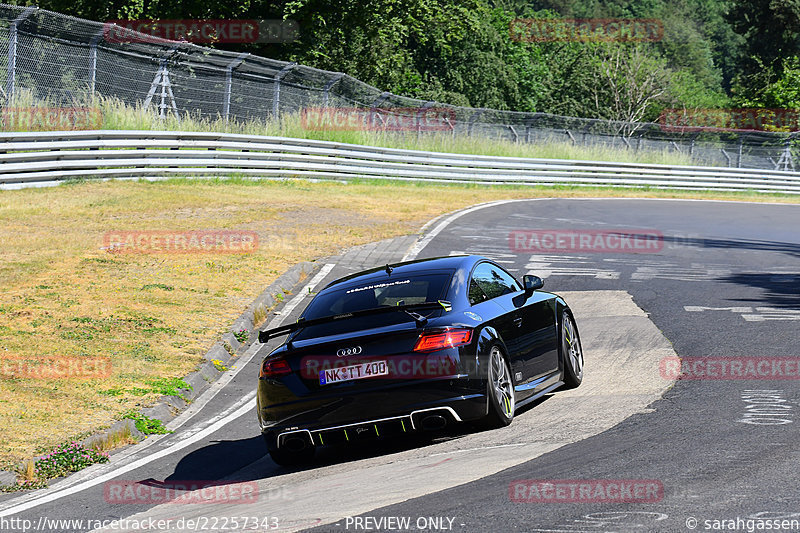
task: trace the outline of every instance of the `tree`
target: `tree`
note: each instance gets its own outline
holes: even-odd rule
[[[743,73],[745,76],[754,74],[765,65],[780,69],[781,60],[795,55],[800,47],[800,0],[732,0],[732,6],[728,17],[735,31],[745,38],[749,57],[744,64],[745,69]]]

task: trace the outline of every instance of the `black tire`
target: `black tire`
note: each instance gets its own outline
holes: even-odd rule
[[[300,450],[290,450],[283,448],[270,449],[269,453],[273,461],[280,466],[297,466],[309,463],[313,460],[315,453],[315,447],[311,446],[308,446]]]
[[[582,383],[584,362],[583,354],[577,327],[572,317],[567,311],[563,311],[562,315],[561,330],[561,353],[563,365],[563,380],[565,384],[564,388],[569,389],[578,387]]]
[[[487,382],[488,412],[483,425],[488,428],[497,428],[507,426],[512,422],[515,412],[515,400],[513,383],[511,379],[511,368],[499,347],[495,345],[490,351],[488,362]]]

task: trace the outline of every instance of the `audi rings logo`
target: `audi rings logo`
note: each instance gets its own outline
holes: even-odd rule
[[[362,346],[355,346],[341,349],[337,350],[337,357],[343,357],[347,356],[358,355],[362,353]]]

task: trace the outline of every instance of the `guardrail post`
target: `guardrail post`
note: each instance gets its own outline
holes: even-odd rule
[[[37,7],[31,6],[24,9],[22,13],[10,24],[9,29],[8,59],[7,70],[6,98],[8,103],[12,103],[15,87],[16,61],[17,57],[18,31],[17,29],[20,22],[27,18],[33,11],[38,10]]]
[[[328,107],[330,91],[334,85],[344,77],[344,73],[338,73],[338,75],[333,78],[326,83],[323,89],[323,107]]]
[[[233,70],[239,66],[250,53],[241,53],[226,66],[226,81],[223,105],[223,115],[226,123],[229,119],[232,88],[232,76]]]
[[[276,75],[274,79],[274,83],[275,85],[274,89],[273,110],[273,118],[277,119],[279,114],[280,96],[281,81],[285,75],[289,73],[297,64],[296,62],[291,62],[282,68]]]

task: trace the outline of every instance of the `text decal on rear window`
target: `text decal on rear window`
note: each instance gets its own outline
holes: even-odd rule
[[[400,285],[411,283],[411,279],[407,279],[402,281],[389,282],[371,285],[348,290],[346,294],[368,290],[383,288],[391,286]]]

